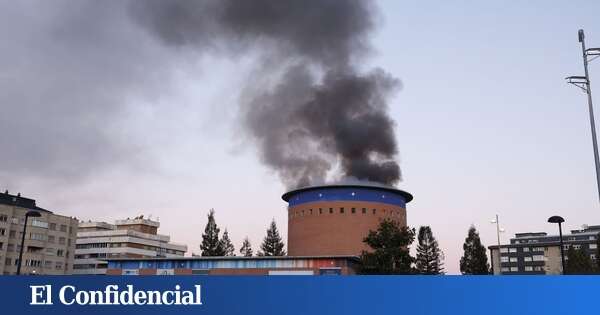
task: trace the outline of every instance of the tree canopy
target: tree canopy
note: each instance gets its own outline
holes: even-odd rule
[[[404,226],[400,226],[398,222],[390,219],[383,219],[375,231],[370,231],[363,241],[373,250],[369,251],[363,251],[361,258],[362,264],[361,273],[366,274],[410,274],[414,272],[412,265],[415,259],[410,255],[409,248],[410,244],[414,241],[415,234],[415,230]]]

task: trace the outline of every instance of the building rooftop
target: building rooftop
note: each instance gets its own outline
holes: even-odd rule
[[[43,211],[46,212],[51,213],[53,212],[36,206],[36,201],[33,199],[23,197],[19,194],[15,195],[10,194],[6,190],[4,193],[0,193],[0,204],[19,207],[26,208],[33,210]]]
[[[402,196],[406,203],[412,201],[413,197],[410,193],[388,186],[370,185],[348,184],[347,185],[341,184],[333,184],[331,185],[311,186],[300,188],[293,190],[289,191],[282,195],[282,199],[287,202],[289,202],[292,196],[300,193],[319,190],[323,190],[339,188],[345,188],[356,189],[369,190],[382,191],[391,193]]]

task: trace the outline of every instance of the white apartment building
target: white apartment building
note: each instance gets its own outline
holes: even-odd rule
[[[159,222],[143,218],[143,215],[132,219],[118,220],[113,224],[102,222],[80,222],[76,241],[75,258],[73,269],[73,274],[105,274],[107,267],[106,258],[144,258],[161,257],[165,258],[178,257],[183,257],[187,250],[187,246],[170,242],[170,236],[158,234]]]
[[[42,275],[67,275],[72,274],[78,219],[56,214],[51,211],[38,207],[35,200],[23,197],[19,194],[15,195],[6,192],[0,194],[0,274],[7,275],[12,275],[16,274],[26,212],[31,211],[39,213],[40,217],[29,217],[27,224],[23,252],[23,261],[21,265],[21,274]]]

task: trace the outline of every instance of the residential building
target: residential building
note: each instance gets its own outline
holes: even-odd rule
[[[510,239],[510,244],[498,246],[496,245],[489,247],[491,253],[493,273],[497,275],[540,274],[561,274],[562,270],[560,252],[560,241],[558,235],[549,235],[543,232],[516,233],[514,238]],[[583,248],[592,261],[596,263],[598,249],[597,246],[598,236],[600,232],[600,225],[593,226],[585,226],[580,230],[572,230],[570,234],[563,235],[563,245],[565,256],[568,249],[572,246],[576,249]]]
[[[37,206],[35,200],[23,197],[19,194],[13,196],[7,192],[0,194],[0,274],[9,275],[16,274],[26,213],[31,210],[39,212],[40,217],[32,217],[28,219],[24,245],[23,261],[21,268],[21,274],[56,275],[72,274],[76,238],[78,223],[77,219],[57,214]]]
[[[118,220],[113,224],[102,222],[80,222],[77,237],[75,253],[74,274],[105,274],[107,269],[107,259],[120,258],[128,258],[183,257],[187,250],[187,246],[170,242],[170,236],[158,234],[159,222],[144,218],[140,216],[133,219]]]
[[[359,264],[359,258],[355,256],[265,256],[243,257],[230,256],[220,257],[196,257],[140,259],[135,258],[123,259],[108,259],[108,275],[347,275],[356,274]]]

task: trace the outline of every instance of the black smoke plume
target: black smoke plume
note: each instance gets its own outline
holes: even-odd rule
[[[337,178],[348,177],[390,185],[400,181],[400,168],[394,159],[397,153],[394,124],[388,113],[386,97],[399,85],[398,81],[380,69],[364,73],[359,71],[357,65],[369,51],[368,35],[376,23],[376,13],[372,1],[354,0],[310,0],[296,1],[262,0],[244,1],[230,0],[194,1],[176,0],[135,1],[130,9],[133,17],[167,44],[177,47],[193,47],[203,52],[224,54],[234,57],[249,51],[258,51],[263,63],[251,79],[242,98],[242,118],[247,131],[259,147],[262,161],[275,170],[289,187],[294,187],[325,182],[330,171],[338,169]]]

